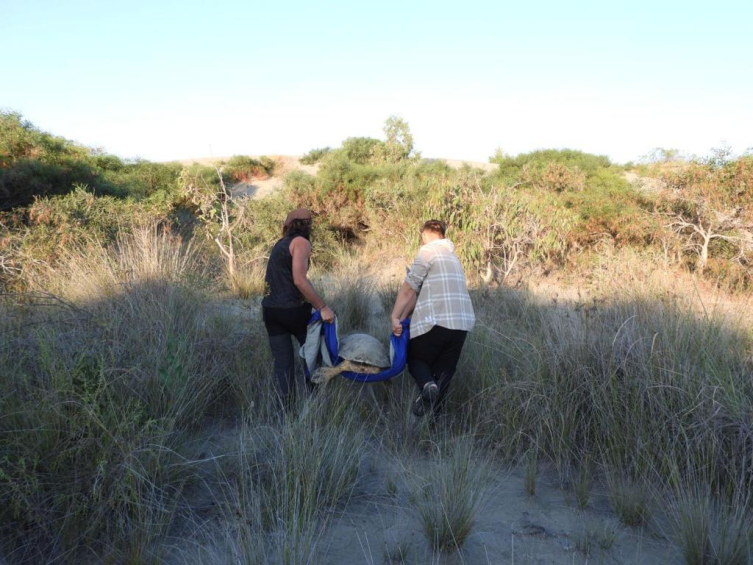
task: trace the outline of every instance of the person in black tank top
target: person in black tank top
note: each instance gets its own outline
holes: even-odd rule
[[[314,309],[320,310],[323,320],[328,321],[334,320],[334,314],[320,297],[307,277],[308,263],[311,251],[310,236],[312,217],[310,210],[298,209],[289,213],[283,226],[283,236],[273,247],[267,265],[265,280],[265,294],[262,301],[263,317],[274,361],[274,372],[278,394],[283,405],[287,407],[291,405],[295,392],[295,371],[294,354],[291,337],[295,337],[301,346],[305,341],[308,322]],[[307,382],[307,389],[313,386]]]

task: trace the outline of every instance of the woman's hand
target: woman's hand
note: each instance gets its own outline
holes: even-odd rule
[[[321,318],[325,322],[330,323],[335,319],[335,315],[332,309],[328,306],[324,306],[320,311]]]
[[[402,334],[403,328],[402,324],[399,318],[393,316],[391,319],[392,331],[394,335],[398,337]]]

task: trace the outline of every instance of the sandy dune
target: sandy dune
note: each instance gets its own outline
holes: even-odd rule
[[[301,156],[281,155],[267,155],[279,164],[273,176],[266,179],[258,179],[248,183],[239,183],[232,187],[232,194],[237,197],[262,198],[274,192],[282,187],[284,182],[284,176],[290,172],[299,170],[315,176],[320,165],[305,165],[300,162]],[[466,161],[451,159],[435,159],[431,158],[425,160],[430,162],[443,161],[453,168],[458,169],[467,164],[472,167],[481,169],[487,172],[495,170],[498,166],[489,162]],[[223,157],[202,157],[179,160],[178,162],[185,166],[196,163],[204,165],[215,165],[230,159],[228,155]],[[260,155],[250,155],[250,157],[259,159]]]

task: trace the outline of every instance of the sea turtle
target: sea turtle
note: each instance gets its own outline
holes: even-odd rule
[[[376,374],[390,366],[389,356],[385,348],[380,341],[368,334],[351,334],[341,339],[339,346],[339,356],[344,360],[339,364],[332,367],[321,367],[313,372],[311,379],[312,383],[320,384],[328,381],[343,372],[354,372],[364,374]]]

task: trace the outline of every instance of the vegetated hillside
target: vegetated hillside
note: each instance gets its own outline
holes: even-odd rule
[[[220,171],[204,165],[125,163],[37,131],[14,115],[5,115],[0,184],[4,190],[0,255],[0,561],[11,563],[285,563],[436,562],[494,563],[529,559],[561,564],[600,562],[746,565],[751,559],[753,460],[753,334],[743,299],[736,299],[734,316],[700,303],[675,283],[686,272],[729,289],[750,289],[750,158],[718,153],[702,160],[659,159],[634,168],[634,185],[606,158],[575,151],[539,151],[514,157],[497,153],[493,172],[426,161],[415,154],[406,123],[390,119],[383,140],[350,137],[338,149],[314,150],[303,159],[319,166],[315,176],[298,170],[286,175],[284,188],[263,199],[230,199],[230,184],[271,174],[279,163],[236,157]],[[419,424],[408,413],[416,389],[406,373],[384,392],[339,378],[283,415],[275,398],[270,354],[258,308],[265,257],[291,206],[308,206],[317,212],[311,277],[337,311],[343,334],[361,330],[384,339],[398,280],[365,275],[401,270],[417,246],[419,225],[430,216],[445,219],[470,278],[478,324],[469,336],[444,417]],[[506,283],[548,273],[593,277],[612,271],[588,297],[547,297]],[[651,268],[668,273],[669,283],[645,284]]]
[[[354,137],[345,140],[340,148],[316,149],[300,160],[318,167],[315,175],[295,170],[284,175],[284,188],[259,201],[234,200],[228,212],[238,224],[233,233],[235,260],[248,269],[278,234],[281,219],[290,206],[307,206],[317,214],[316,263],[321,266],[333,265],[344,255],[391,249],[392,255],[408,255],[415,246],[417,225],[429,216],[445,219],[469,274],[490,283],[532,274],[588,267],[596,258],[630,249],[665,267],[693,272],[729,290],[745,290],[751,287],[753,156],[734,157],[722,150],[705,159],[681,160],[668,151],[634,168],[632,184],[626,180],[625,168],[614,165],[605,157],[569,150],[543,150],[513,157],[498,153],[490,161],[498,166],[492,171],[469,167],[454,168],[441,161],[424,160],[414,152],[412,137],[405,121],[390,118],[385,128],[385,140]],[[116,231],[150,222],[208,244],[223,231],[220,187],[267,177],[285,166],[270,158],[234,157],[223,163],[221,176],[214,167],[198,164],[127,162],[37,130],[17,114],[3,114],[0,123],[0,206],[3,210],[3,282],[8,285],[24,264],[53,260],[62,246],[96,237],[103,242],[113,241]],[[653,191],[640,188],[645,179],[652,179]]]

